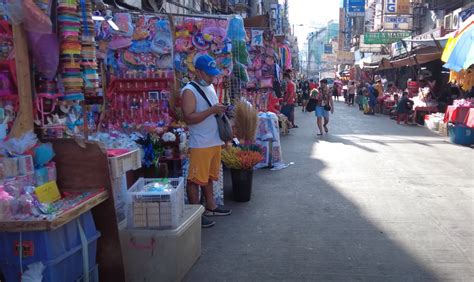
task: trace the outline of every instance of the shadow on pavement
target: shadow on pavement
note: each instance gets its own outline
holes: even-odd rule
[[[231,192],[230,175],[225,172],[226,206],[233,209],[233,214],[228,217],[216,218],[217,223],[215,227],[203,230],[202,242],[203,248],[201,258],[187,276],[185,281],[268,281],[272,280],[337,281],[363,280],[378,281],[437,281],[437,277],[382,229],[375,225],[362,211],[360,205],[341,193],[338,188],[328,182],[323,174],[327,167],[324,161],[313,155],[320,153],[314,147],[319,141],[308,131],[295,133],[295,129],[292,134],[282,140],[285,161],[295,161],[295,165],[281,171],[259,170],[255,172],[252,199],[247,203],[236,203],[231,200]],[[337,142],[356,147],[373,154],[377,151],[369,147],[335,135],[320,139],[329,142]],[[309,121],[299,123],[309,126]],[[400,217],[412,215],[400,213]],[[383,141],[374,141],[384,145]],[[410,218],[397,218],[403,220]]]

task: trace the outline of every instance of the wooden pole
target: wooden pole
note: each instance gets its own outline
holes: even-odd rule
[[[33,102],[29,59],[26,35],[22,25],[13,25],[13,36],[17,79],[19,103],[19,111],[15,120],[9,136],[11,138],[19,138],[27,132],[33,129]]]

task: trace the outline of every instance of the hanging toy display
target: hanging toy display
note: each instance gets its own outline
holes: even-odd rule
[[[207,19],[184,17],[175,17],[175,38],[174,47],[175,53],[174,65],[176,68],[179,80],[182,86],[186,83],[194,78],[194,61],[196,57],[202,54],[207,54],[215,58],[218,68],[222,71],[225,76],[230,76],[234,68],[232,61],[232,45],[231,41],[227,36],[228,19]]]
[[[110,68],[114,77],[127,79],[134,78],[142,79],[161,78],[172,79],[174,76],[173,71],[174,63],[172,58],[173,48],[171,29],[168,17],[144,15],[137,16],[125,13],[121,13],[114,16],[121,31],[110,30],[101,25],[96,34],[96,38],[99,43],[99,47],[104,45],[107,50],[101,50],[100,53],[108,53],[106,63]],[[108,42],[108,44],[102,44],[99,42]]]
[[[60,60],[61,66],[60,71],[62,75],[62,82],[64,86],[64,95],[71,95],[82,94],[84,84],[83,83],[83,75],[81,69],[81,55],[82,47],[80,39],[81,19],[78,9],[78,0],[58,0],[58,21],[60,40]]]
[[[245,98],[261,111],[266,111],[268,108],[268,102],[269,100],[273,101],[274,95],[273,85],[275,80],[276,54],[274,50],[274,44],[273,35],[270,30],[258,29],[248,29],[247,34],[249,37],[249,58],[251,62],[248,67],[248,81],[245,86],[245,89],[242,91]],[[244,60],[245,56],[234,50],[234,57]]]

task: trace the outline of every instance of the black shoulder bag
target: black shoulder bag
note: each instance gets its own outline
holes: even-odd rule
[[[215,117],[217,121],[218,128],[220,139],[224,142],[228,142],[232,140],[233,139],[233,135],[232,128],[230,122],[225,114],[216,114]],[[213,106],[199,85],[192,81],[190,83],[200,94],[205,100],[208,104],[210,108]]]

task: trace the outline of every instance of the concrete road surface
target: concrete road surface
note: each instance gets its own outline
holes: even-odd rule
[[[365,116],[355,108],[349,108],[341,102],[336,104],[335,113],[331,118],[328,135],[317,138],[314,113],[301,113],[300,108],[296,111],[296,122],[301,128],[291,130],[290,136],[282,137],[283,157],[286,162],[296,162],[293,166],[280,171],[260,170],[255,172],[252,199],[247,203],[233,203],[229,173],[225,174],[227,206],[233,209],[232,216],[216,218],[216,227],[203,230],[201,258],[187,275],[186,281],[393,281],[474,281],[474,150],[454,144],[423,127],[398,125],[386,116]]]

